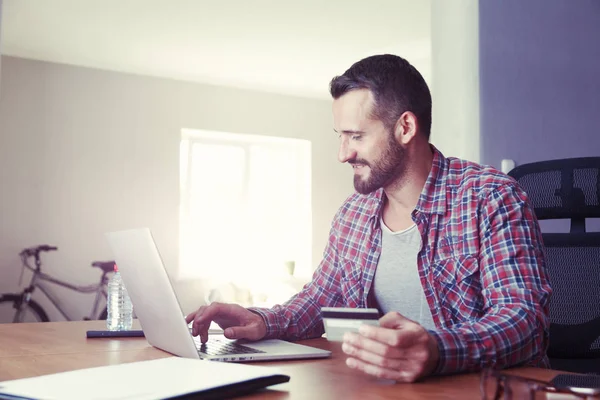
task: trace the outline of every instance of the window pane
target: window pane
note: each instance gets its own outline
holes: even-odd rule
[[[184,269],[196,270],[200,269],[207,275],[221,268],[230,268],[239,264],[239,253],[231,251],[231,240],[237,227],[244,223],[244,179],[245,151],[242,147],[194,143],[191,154],[191,172],[189,181],[188,204],[187,214],[182,220],[182,265]]]
[[[248,135],[220,134],[195,132],[194,136],[183,139],[181,148],[182,165],[180,222],[181,226],[181,244],[180,277],[216,278],[220,281],[234,282],[251,290],[272,290],[290,277],[287,271],[291,261],[295,266],[295,274],[307,277],[312,272],[311,259],[312,236],[310,178],[310,143],[306,141]]]

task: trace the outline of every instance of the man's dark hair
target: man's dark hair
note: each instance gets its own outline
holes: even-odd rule
[[[432,103],[430,91],[421,74],[406,60],[398,56],[387,54],[368,57],[353,64],[343,75],[334,77],[330,83],[330,92],[333,98],[337,99],[348,92],[357,89],[367,89],[371,91],[374,97],[374,103],[371,117],[381,120],[390,131],[394,129],[396,122],[404,112],[409,111],[416,115],[421,133],[429,140],[431,125],[431,113]]]

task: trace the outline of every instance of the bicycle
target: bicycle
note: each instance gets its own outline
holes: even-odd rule
[[[12,293],[0,294],[0,319],[13,314],[12,323],[25,322],[49,322],[48,314],[39,303],[32,299],[32,295],[36,289],[40,290],[50,301],[67,321],[75,320],[66,311],[58,296],[52,292],[52,288],[47,284],[50,283],[82,293],[96,293],[95,299],[89,316],[83,318],[84,320],[99,319],[107,319],[107,313],[106,306],[99,314],[99,305],[103,296],[105,305],[107,298],[107,286],[109,279],[106,275],[114,271],[115,261],[100,261],[92,262],[91,266],[99,268],[103,271],[98,284],[80,286],[74,285],[46,274],[41,269],[42,265],[40,253],[59,250],[56,246],[42,245],[22,250],[19,254],[22,262],[22,269],[19,281],[20,286],[25,268],[30,269],[33,273],[29,284],[21,293]],[[35,268],[28,263],[31,258],[35,259]],[[10,305],[15,311],[7,309]]]

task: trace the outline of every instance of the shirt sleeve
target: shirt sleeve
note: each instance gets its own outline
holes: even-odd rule
[[[533,211],[528,202],[525,193],[516,186],[505,185],[493,191],[486,199],[480,199],[479,214],[480,243],[479,270],[484,306],[481,318],[456,324],[448,328],[429,331],[438,342],[440,357],[436,373],[441,374],[474,371],[487,367],[502,368],[525,364],[548,367],[546,353],[549,337],[549,303],[551,291],[543,250],[541,232]]]
[[[318,337],[324,333],[324,329],[321,314],[321,307],[340,307],[343,303],[341,291],[339,260],[337,252],[337,241],[338,235],[336,227],[337,215],[331,228],[327,245],[324,251],[323,259],[314,274],[311,281],[297,294],[282,305],[277,305],[270,309],[253,307],[248,309],[258,314],[263,318],[267,328],[265,339],[276,338],[295,340]]]

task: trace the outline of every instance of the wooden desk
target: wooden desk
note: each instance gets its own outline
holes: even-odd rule
[[[169,357],[172,355],[150,346],[144,338],[100,339],[86,339],[85,331],[104,329],[103,321],[82,321],[78,322],[57,322],[26,324],[0,324],[0,381],[29,377],[84,368]],[[302,341],[306,345],[332,350],[332,358],[317,360],[262,362],[252,364],[276,367],[291,377],[291,381],[251,395],[248,399],[382,399],[393,398],[428,399],[479,399],[479,374],[471,374],[429,378],[422,382],[413,384],[400,384],[369,377],[351,370],[345,366],[345,357],[339,344],[321,338]],[[550,380],[558,371],[530,368],[519,368],[511,370],[516,374],[543,380]],[[198,377],[198,379],[210,379],[210,377]]]

